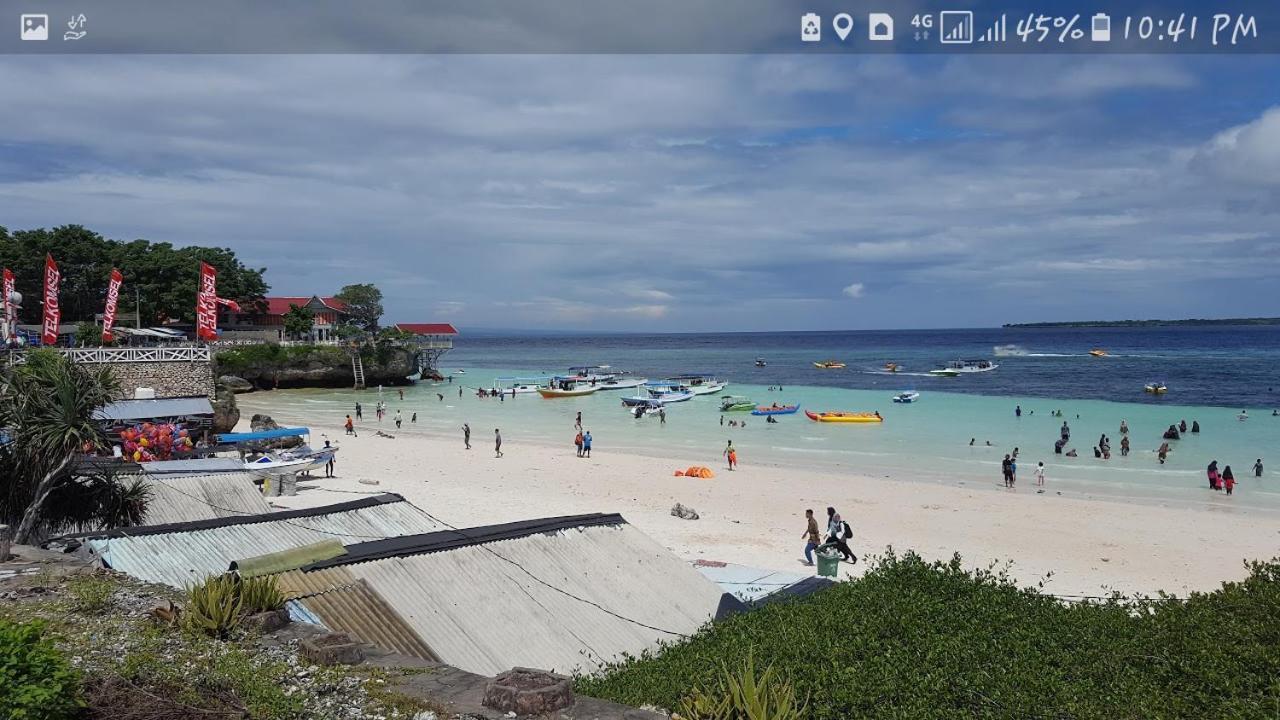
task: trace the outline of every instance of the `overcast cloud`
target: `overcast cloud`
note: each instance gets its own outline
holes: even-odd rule
[[[78,222],[114,238],[227,245],[253,266],[266,266],[273,293],[328,293],[347,283],[371,281],[383,288],[390,321],[450,320],[464,326],[657,330],[732,330],[976,326],[1046,319],[1280,315],[1280,63],[1270,58],[1080,57],[474,57],[269,56],[259,57],[8,58],[0,71],[0,108],[0,223],[13,230]]]

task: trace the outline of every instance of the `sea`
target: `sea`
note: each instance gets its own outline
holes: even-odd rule
[[[493,428],[502,427],[506,455],[517,454],[520,442],[561,443],[572,453],[576,412],[593,435],[595,453],[628,452],[663,460],[654,471],[669,472],[691,464],[717,465],[727,441],[732,440],[741,463],[1003,491],[1000,471],[1002,456],[1018,448],[1019,492],[1034,492],[1033,467],[1044,461],[1049,494],[1173,506],[1209,506],[1227,511],[1280,511],[1280,389],[1280,326],[1178,326],[1139,328],[1013,328],[888,331],[660,334],[461,335],[440,363],[446,382],[418,382],[399,397],[399,388],[282,391],[272,398],[286,416],[339,420],[361,401],[367,427],[374,425],[373,408],[379,397],[404,414],[404,432],[459,435],[462,423],[470,423],[475,443],[491,442]],[[665,425],[654,418],[634,419],[619,400],[635,391],[603,391],[582,398],[544,399],[535,394],[497,400],[476,398],[475,388],[491,387],[496,377],[553,375],[580,365],[603,365],[655,380],[679,374],[710,373],[731,383],[723,393],[748,397],[760,404],[799,404],[803,410],[772,425],[747,413],[720,413],[718,394],[668,406]],[[880,411],[885,422],[872,425],[815,423],[803,411]],[[991,361],[999,366],[992,372],[938,378],[927,372],[955,359]],[[1232,469],[1239,484],[1231,498],[1208,488],[1205,467],[1213,460]],[[1202,432],[1183,434],[1162,466],[1155,455],[1167,427],[1198,422]],[[1065,420],[1078,458],[1053,453]],[[1111,459],[1094,458],[1093,450],[1104,433],[1111,439]],[[1132,451],[1120,457],[1120,421],[1127,422]],[[921,394],[913,404],[893,404],[891,396],[906,390]],[[1156,396],[1143,390],[1152,381],[1166,384],[1167,394]],[[843,361],[844,369],[818,369],[815,361]],[[1256,479],[1251,468],[1260,457],[1267,469]],[[1105,357],[1090,356],[1093,348],[1105,349]]]

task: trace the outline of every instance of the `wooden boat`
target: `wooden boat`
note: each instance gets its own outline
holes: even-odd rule
[[[805,411],[805,414],[812,420],[818,422],[845,423],[880,423],[884,419],[876,413],[826,412],[821,412],[817,413],[810,411]]]
[[[1106,350],[1099,348],[1094,348],[1089,351],[1089,355],[1096,357],[1102,357],[1108,355],[1108,353]]]
[[[813,362],[814,367],[820,369],[842,369],[846,367],[846,363],[834,360],[826,360],[826,361]]]
[[[799,409],[799,405],[777,405],[773,406],[760,406],[751,411],[752,416],[767,416],[795,414]]]
[[[600,389],[598,385],[581,384],[574,379],[566,378],[555,378],[548,386],[538,388],[537,392],[544,398],[578,397],[588,395],[596,392]]]

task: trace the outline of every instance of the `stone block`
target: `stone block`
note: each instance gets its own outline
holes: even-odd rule
[[[569,707],[575,703],[569,677],[529,668],[516,667],[499,675],[489,682],[485,690],[483,705],[492,709],[522,716],[539,716]]]
[[[318,665],[358,664],[364,661],[364,654],[360,644],[352,641],[346,633],[339,632],[320,635],[301,640],[299,650],[303,657]]]

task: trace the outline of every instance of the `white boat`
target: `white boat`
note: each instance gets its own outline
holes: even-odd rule
[[[598,389],[603,391],[610,390],[633,389],[641,386],[648,382],[647,378],[616,377],[598,384]]]
[[[537,388],[537,392],[544,398],[578,397],[592,394],[599,390],[598,385],[584,384],[573,378],[558,377],[553,379],[549,385]]]
[[[677,383],[665,382],[649,382],[644,386],[649,398],[658,400],[664,404],[686,401],[694,397],[694,393],[686,386]]]
[[[897,395],[893,396],[892,400],[894,403],[907,404],[915,402],[920,397],[919,392],[909,391],[900,393]]]
[[[266,478],[284,475],[292,475],[309,470],[315,467],[313,459],[309,458],[280,459],[270,456],[264,456],[255,461],[244,463],[245,470],[259,477]],[[326,463],[322,462],[321,467]]]
[[[673,383],[684,387],[694,396],[698,396],[719,393],[727,387],[728,383],[717,379],[714,375],[702,374],[687,374],[667,378],[667,382]]]
[[[595,365],[593,366],[575,366],[568,368],[569,375],[567,377],[581,383],[598,384],[617,378],[620,373],[616,372],[610,372],[610,366],[606,365]]]
[[[1163,394],[1167,393],[1167,386],[1162,382],[1155,382],[1146,384],[1144,387],[1145,392],[1153,394]]]
[[[762,358],[757,358],[754,362],[756,367],[767,367],[767,362]]]
[[[512,394],[513,390],[517,394],[530,394],[537,393],[540,387],[544,386],[552,379],[548,377],[500,377],[494,379],[491,391],[495,394]]]
[[[998,364],[985,360],[956,360],[948,363],[944,368],[931,370],[929,374],[947,376],[954,376],[962,374],[969,374],[993,371],[999,367]]]

